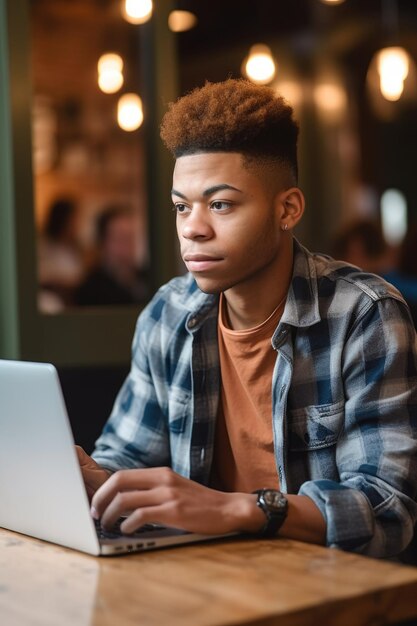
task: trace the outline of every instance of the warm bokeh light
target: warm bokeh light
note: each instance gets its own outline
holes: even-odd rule
[[[321,109],[324,112],[331,114],[337,114],[342,112],[346,106],[346,94],[344,90],[341,86],[334,83],[322,83],[315,86],[314,91],[314,99],[317,107]]]
[[[143,121],[143,111],[141,98],[136,93],[128,93],[121,96],[118,102],[117,117],[119,126],[126,131],[133,131],[139,128]]]
[[[168,20],[168,24],[171,31],[176,32],[183,32],[192,29],[197,23],[197,18],[195,14],[191,12],[187,11],[179,10],[175,10],[170,13]]]
[[[299,82],[288,80],[283,81],[279,81],[276,86],[276,90],[277,94],[281,96],[290,103],[290,105],[296,108],[300,106],[302,102],[303,98],[303,91],[301,86]]]
[[[98,83],[101,90],[105,93],[116,93],[122,86],[124,81],[122,72],[123,66],[123,61],[121,57],[114,53],[108,53],[101,56],[98,62]]]
[[[397,245],[401,243],[407,231],[407,203],[404,194],[398,189],[391,188],[384,191],[381,197],[381,216],[383,233],[385,238],[390,245]]]
[[[380,89],[382,94],[387,100],[396,101],[401,97],[404,89],[404,82],[408,75],[409,69],[409,58],[407,53],[402,47],[385,48],[378,53],[377,62],[378,71],[380,79]]]
[[[322,3],[331,5],[335,5],[343,3],[346,0],[321,0]]]
[[[249,54],[248,58],[244,61],[244,74],[253,82],[259,84],[266,84],[272,81],[276,73],[276,65],[269,47],[263,44],[256,44],[250,48]]]
[[[142,24],[146,22],[151,18],[153,9],[153,4],[152,0],[125,0],[123,6],[123,10],[122,10],[124,18],[129,22],[133,24]]]
[[[52,169],[58,154],[58,147],[57,136],[58,122],[57,113],[48,97],[38,95],[34,98],[32,111],[33,115],[32,120],[32,137],[33,145],[34,167],[37,175],[46,173]]]
[[[120,55],[113,53],[106,53],[101,56],[97,64],[99,74],[112,68],[113,69],[122,72],[123,68],[123,61]]]

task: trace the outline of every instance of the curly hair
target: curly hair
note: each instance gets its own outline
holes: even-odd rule
[[[270,87],[255,85],[244,79],[229,79],[223,82],[215,83],[206,82],[203,87],[195,89],[171,104],[161,123],[161,137],[167,147],[173,154],[175,158],[201,152],[239,152],[249,159],[274,160],[289,167],[291,173],[296,181],[298,176],[297,153],[298,123],[294,120],[292,107]]]

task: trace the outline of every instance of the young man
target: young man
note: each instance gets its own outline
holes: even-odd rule
[[[324,256],[311,254],[291,236],[304,211],[304,197],[297,185],[297,127],[290,107],[270,89],[239,80],[229,80],[197,89],[171,106],[163,121],[161,136],[176,158],[172,195],[182,256],[189,273],[162,287],[139,318],[133,345],[132,367],[91,459],[79,449],[80,462],[92,501],[92,514],[109,528],[123,511],[131,511],[121,528],[128,533],[150,520],[203,533],[225,533],[236,530],[294,538],[378,556],[398,555],[411,540],[416,517],[417,467],[417,363],[415,334],[405,302],[396,290],[382,280]]]

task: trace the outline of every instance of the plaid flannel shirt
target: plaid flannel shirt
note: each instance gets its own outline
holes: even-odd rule
[[[277,356],[272,383],[272,423],[276,464],[282,492],[305,494],[314,501],[327,520],[327,545],[380,557],[398,555],[411,540],[417,513],[417,356],[416,335],[407,307],[397,290],[380,278],[324,256],[310,253],[294,239],[294,262],[292,279],[284,312],[271,340]],[[97,443],[93,457],[101,465],[111,470],[160,466],[169,466],[182,475],[204,484],[209,484],[221,380],[220,375],[217,336],[218,296],[203,294],[190,274],[171,281],[160,289],[139,317],[133,343],[131,371],[120,391],[111,415]]]

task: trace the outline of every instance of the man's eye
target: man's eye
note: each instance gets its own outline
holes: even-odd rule
[[[230,208],[231,207],[231,203],[230,202],[222,201],[215,201],[211,203],[210,207],[216,211],[224,211]]]
[[[173,210],[177,212],[178,213],[184,213],[187,209],[186,205],[181,203],[175,203],[173,206]]]

